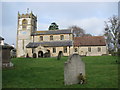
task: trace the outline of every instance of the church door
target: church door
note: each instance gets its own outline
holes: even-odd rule
[[[43,57],[43,53],[44,52],[40,51],[38,53],[38,58],[41,57]]]

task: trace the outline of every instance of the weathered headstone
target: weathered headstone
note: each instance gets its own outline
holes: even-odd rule
[[[33,58],[36,58],[37,57],[36,53],[33,53]]]
[[[60,60],[63,55],[61,50],[58,54],[57,59],[58,60]]]
[[[81,72],[84,76],[85,74],[85,63],[83,62],[78,54],[74,54],[70,56],[69,57],[67,62],[65,62],[64,69],[64,84],[67,85],[78,84],[79,82],[79,78],[78,77]]]
[[[13,67],[13,65],[10,58],[10,50],[14,48],[13,47],[8,45],[1,45],[3,46],[0,45],[1,50],[0,51],[1,56],[0,56],[2,60],[2,68],[8,68]]]
[[[26,58],[29,58],[29,56],[27,52]]]

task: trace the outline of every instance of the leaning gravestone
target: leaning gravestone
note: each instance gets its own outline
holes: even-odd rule
[[[84,62],[83,62],[78,54],[72,54],[74,55],[70,55],[67,62],[65,62],[64,69],[64,84],[67,85],[78,84],[79,82],[79,81],[78,77],[81,72],[84,76],[85,74],[85,66]]]
[[[33,53],[33,58],[36,58],[37,57],[36,53]]]
[[[57,60],[60,60],[62,56],[63,56],[61,51],[58,53]]]

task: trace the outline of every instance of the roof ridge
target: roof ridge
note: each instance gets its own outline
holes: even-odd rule
[[[66,30],[72,30],[70,29],[61,29],[57,30],[43,30],[43,32],[45,31],[55,31]],[[35,31],[38,32],[42,32],[42,31]]]
[[[74,45],[78,46],[82,46],[80,45],[84,46],[88,45],[86,46],[91,45],[92,47],[92,45],[96,46],[95,45],[99,46],[97,45],[106,45],[104,36],[88,36],[90,37],[86,36],[84,37],[78,37],[74,38]]]
[[[65,40],[63,41],[48,41],[36,42],[29,42],[32,43],[39,43],[50,42],[67,42],[68,41],[69,42],[73,40]]]
[[[43,31],[54,31],[65,30],[72,30],[70,29],[59,29],[57,30],[40,30]]]
[[[74,38],[79,38],[90,37],[105,37],[103,36],[82,36],[80,37],[76,37]]]

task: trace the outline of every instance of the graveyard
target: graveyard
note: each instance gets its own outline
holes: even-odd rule
[[[68,57],[63,57],[59,60],[56,60],[58,59],[53,57],[51,58],[14,58],[11,60],[14,65],[14,67],[7,69],[3,69],[2,76],[2,87],[5,88],[118,88],[118,64],[115,63],[116,57],[110,56],[88,56],[86,57],[81,57],[85,64],[85,72],[86,74],[87,82],[88,83],[84,84],[64,85],[64,63],[67,61]]]

